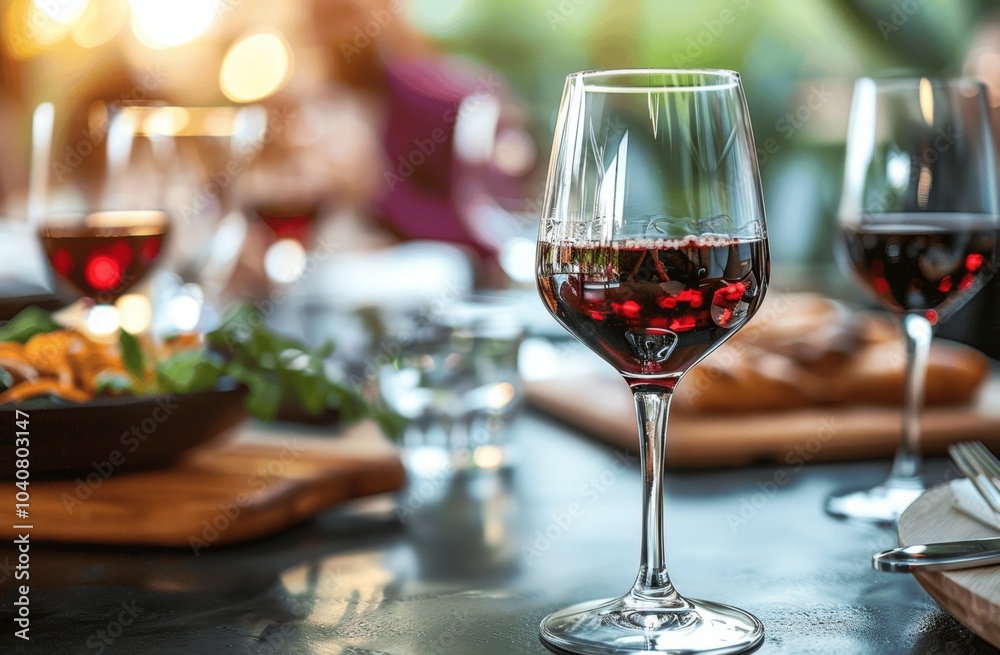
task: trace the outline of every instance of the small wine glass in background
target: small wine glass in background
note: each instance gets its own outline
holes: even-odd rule
[[[239,202],[264,250],[263,269],[269,283],[278,286],[285,286],[298,282],[305,271],[308,255],[316,246],[321,222],[336,209],[344,186],[344,168],[351,165],[340,160],[334,143],[347,122],[355,120],[343,107],[323,103],[322,99],[303,98],[291,104],[277,105],[271,109],[281,117],[280,126],[262,145],[259,155],[241,178],[239,186]]]
[[[924,491],[920,445],[920,416],[932,331],[971,298],[993,274],[1000,217],[994,148],[984,85],[974,80],[894,79],[865,79],[857,81],[852,104],[840,214],[839,259],[842,267],[883,306],[897,314],[902,322],[907,358],[901,443],[887,480],[872,489],[831,496],[825,509],[834,516],[873,522],[894,522],[906,507]]]
[[[636,70],[577,73],[567,79],[557,124],[538,239],[537,286],[546,307],[562,326],[621,373],[633,391],[640,431],[640,468],[643,472],[643,530],[639,573],[631,589],[622,597],[578,604],[546,617],[541,625],[542,641],[560,652],[595,653],[735,653],[753,648],[763,640],[763,624],[747,612],[719,603],[684,598],[674,589],[665,566],[663,511],[666,423],[673,390],[687,371],[743,326],[759,307],[768,282],[769,262],[762,198],[751,128],[738,74],[720,70]]]
[[[29,213],[42,238],[52,271],[77,294],[82,293],[97,306],[88,312],[87,325],[95,332],[114,330],[122,317],[110,309],[121,295],[137,286],[155,260],[161,267],[152,283],[156,317],[147,298],[134,298],[128,304],[132,331],[144,331],[153,322],[163,333],[193,330],[203,323],[203,309],[217,298],[237,259],[246,231],[245,221],[233,204],[233,179],[257,154],[266,126],[266,112],[260,107],[179,107],[156,103],[107,104],[97,101],[84,112],[58,111],[50,102],[37,107],[33,119],[33,148]],[[147,233],[160,229],[155,250]],[[130,256],[131,247],[147,249]],[[170,239],[163,239],[169,223]]]
[[[84,298],[83,325],[95,335],[111,334],[122,324],[122,317],[114,305],[124,294],[137,286],[161,257],[171,225],[166,198],[168,169],[157,152],[166,146],[157,135],[144,135],[140,118],[126,107],[111,107],[95,102],[83,123],[68,118],[58,122],[53,104],[45,103],[36,108],[33,118],[33,148],[29,214],[61,293],[68,298]],[[148,328],[151,311],[148,301],[140,308],[134,302],[127,327],[134,332]]]

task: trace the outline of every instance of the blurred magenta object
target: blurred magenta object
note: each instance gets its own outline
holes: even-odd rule
[[[476,235],[479,231],[469,209],[469,197],[487,196],[492,203],[503,205],[513,196],[523,203],[523,182],[504,173],[489,161],[468,161],[456,154],[456,125],[463,102],[470,98],[483,98],[499,107],[510,98],[507,84],[496,72],[453,59],[442,58],[433,60],[396,61],[387,66],[387,116],[384,136],[385,166],[381,173],[379,207],[386,222],[404,238],[448,241],[473,248],[480,256],[491,258],[495,250]]]

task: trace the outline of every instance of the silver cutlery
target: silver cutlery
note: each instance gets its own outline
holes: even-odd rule
[[[1000,564],[1000,538],[979,539],[912,545],[883,551],[874,555],[872,560],[875,570],[891,572],[908,572],[916,570],[936,571],[972,568]],[[958,468],[973,484],[986,503],[996,511],[1000,513],[1000,462],[980,441],[952,444],[947,450]]]
[[[888,550],[875,554],[872,559],[873,566],[877,571],[894,572],[908,572],[916,570],[933,571],[964,569],[1000,564],[1000,538],[989,538],[914,545]]]
[[[1000,486],[998,482],[1000,478],[1000,461],[979,441],[956,443],[947,448],[953,461],[961,472],[972,482],[983,498],[995,511],[1000,512]]]

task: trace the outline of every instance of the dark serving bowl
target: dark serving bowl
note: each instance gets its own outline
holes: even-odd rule
[[[16,463],[17,433],[23,429],[16,422],[26,420],[29,443],[29,469],[31,478],[71,478],[94,473],[106,478],[114,473],[167,467],[177,460],[182,453],[223,433],[247,417],[243,404],[247,391],[245,387],[231,382],[212,390],[180,395],[103,397],[84,404],[35,399],[0,405],[0,451],[8,455],[1,459],[0,479],[15,478]]]

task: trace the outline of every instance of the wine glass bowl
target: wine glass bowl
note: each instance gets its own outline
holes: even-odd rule
[[[164,124],[165,109],[149,107],[147,117],[128,105],[108,105],[98,101],[82,112],[59,109],[50,103],[41,103],[34,112],[32,136],[32,170],[29,203],[30,218],[60,296],[69,301],[82,300],[82,325],[96,337],[108,335],[118,329],[121,317],[114,304],[125,294],[133,291],[146,280],[150,271],[161,263],[176,227],[166,199],[171,171],[167,134],[148,129],[152,123]],[[73,131],[84,125],[82,132]]]
[[[342,166],[336,164],[330,150],[331,136],[335,141],[342,138],[342,118],[334,108],[326,111],[318,98],[308,98],[275,110],[284,116],[285,127],[264,143],[259,154],[241,179],[239,191],[240,203],[264,249],[263,268],[269,283],[279,287],[298,282],[304,272],[307,259],[317,245],[317,238],[325,220],[339,207],[344,184]]]
[[[722,604],[685,598],[675,591],[665,568],[663,522],[664,449],[668,409],[673,390],[683,374],[744,325],[759,307],[767,287],[769,262],[764,213],[752,134],[738,73],[715,70],[631,70],[579,72],[567,78],[557,125],[539,231],[536,274],[538,290],[547,309],[563,327],[620,372],[633,391],[640,430],[640,468],[643,472],[643,532],[639,574],[629,592],[618,598],[577,604],[547,617],[540,626],[542,642],[552,649],[577,653],[736,653],[755,647],[763,638],[763,624],[749,613]]]
[[[907,78],[876,80],[865,78],[856,83],[849,124],[844,184],[839,213],[838,262],[857,284],[881,305],[900,317],[907,350],[907,362],[901,443],[887,479],[875,488],[830,496],[825,509],[836,517],[891,524],[924,489],[919,440],[919,421],[929,349],[934,328],[961,308],[993,275],[1000,218],[994,148],[985,88],[978,81]]]
[[[39,229],[38,234],[51,269],[77,293],[99,304],[111,304],[142,280],[150,268],[157,262],[169,230],[169,220],[163,211],[140,210],[136,211],[109,211],[78,215],[48,217]]]

